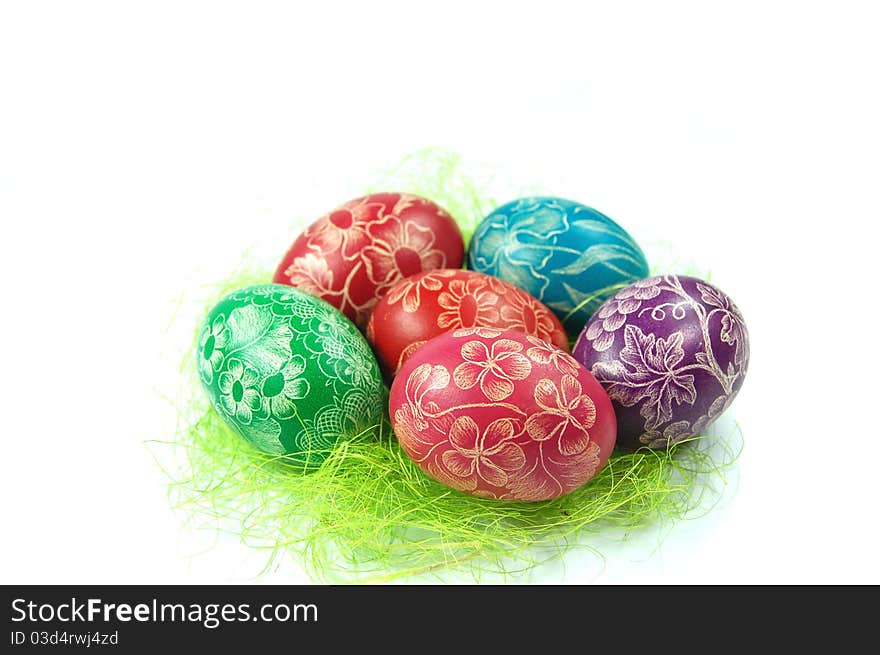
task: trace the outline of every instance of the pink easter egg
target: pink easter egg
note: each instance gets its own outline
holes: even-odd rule
[[[406,453],[431,477],[457,490],[481,497],[521,501],[547,500],[569,493],[590,480],[602,468],[615,446],[617,421],[609,397],[590,372],[562,349],[536,337],[514,330],[475,328],[452,331],[433,338],[407,359],[390,387],[390,413],[395,434]]]

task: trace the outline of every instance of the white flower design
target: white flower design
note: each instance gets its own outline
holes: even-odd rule
[[[557,343],[567,343],[567,337],[554,321],[553,315],[536,299],[528,294],[517,289],[513,289],[506,296],[507,303],[502,308],[500,313],[506,327],[519,330],[529,335],[534,335],[546,341]]]
[[[381,217],[385,207],[383,202],[371,202],[368,196],[348,202],[312,225],[305,234],[308,239],[308,245],[320,255],[339,251],[346,260],[354,259],[371,240],[366,226]]]
[[[438,269],[419,275],[410,276],[396,283],[387,293],[387,302],[392,305],[402,300],[402,307],[406,313],[413,313],[417,311],[421,302],[420,294],[422,289],[436,291],[442,287],[442,279],[452,277],[456,271],[450,269]]]
[[[738,368],[748,359],[746,329],[743,317],[740,311],[727,295],[706,284],[697,283],[697,287],[700,292],[702,301],[722,314],[722,324],[719,336],[724,343],[735,346],[734,361]]]
[[[631,285],[621,290],[601,306],[587,328],[585,337],[591,341],[594,350],[601,352],[608,350],[614,343],[616,331],[626,322],[628,316],[641,308],[643,302],[657,297],[661,292],[662,277],[652,277],[636,281]]]
[[[410,407],[409,417],[413,426],[417,430],[424,430],[427,426],[424,416],[424,411],[435,412],[439,409],[435,403],[425,402],[425,396],[430,392],[446,388],[450,380],[449,372],[443,365],[422,364],[410,373],[405,386],[405,395],[406,401],[404,408]]]
[[[295,414],[296,410],[295,401],[305,398],[309,392],[310,388],[309,382],[304,378],[298,377],[306,370],[306,360],[301,355],[297,354],[292,356],[290,361],[283,366],[279,372],[266,378],[262,384],[262,394],[265,399],[268,411],[277,418],[284,419],[289,418]]]
[[[553,203],[538,199],[523,199],[509,210],[510,214],[495,214],[490,221],[483,221],[473,239],[479,245],[473,256],[479,270],[492,270],[501,278],[521,288],[530,290],[536,297],[541,298],[549,282],[548,277],[541,272],[552,255],[552,250],[536,248],[534,244],[555,245],[557,235],[565,233],[569,228],[569,221],[565,209]],[[525,218],[517,217],[520,213],[525,214]]]
[[[534,392],[535,403],[543,410],[530,416],[526,422],[526,429],[533,440],[541,442],[556,438],[559,452],[564,455],[577,455],[585,450],[590,442],[588,430],[595,424],[596,408],[591,398],[583,392],[582,384],[573,375],[563,375],[559,388],[551,379],[546,378],[539,381]]]
[[[486,281],[477,277],[466,280],[454,280],[449,284],[448,289],[440,294],[437,301],[439,306],[444,310],[437,317],[437,326],[443,329],[452,330],[473,327],[479,324],[496,324],[500,315],[496,306],[499,300],[499,296],[488,288]]]
[[[283,273],[291,285],[318,296],[331,292],[334,280],[334,272],[328,268],[326,257],[308,253],[303,256],[295,258]]]
[[[442,251],[434,248],[435,236],[433,231],[412,221],[403,222],[395,216],[388,216],[384,220],[370,225],[368,229],[372,242],[361,251],[368,275],[372,282],[379,286],[392,284],[398,280],[420,272],[445,267],[446,257]]]
[[[457,489],[465,491],[474,491],[482,481],[496,487],[503,487],[508,484],[509,475],[520,469],[525,462],[525,456],[521,448],[510,440],[514,437],[514,428],[511,420],[504,418],[492,421],[482,433],[475,421],[470,416],[459,416],[452,424],[449,431],[449,442],[451,448],[443,452],[440,459],[446,471],[450,474],[446,482]]]
[[[559,373],[576,376],[581,365],[570,355],[561,349],[546,341],[527,334],[527,339],[533,346],[526,351],[526,355],[534,362],[542,364],[551,364]]]
[[[215,373],[220,369],[224,359],[223,350],[229,342],[229,331],[226,324],[226,318],[222,314],[217,316],[203,332],[199,341],[199,348],[198,367],[201,378],[205,384],[211,384]]]
[[[259,389],[259,373],[251,367],[246,365],[236,358],[230,358],[227,363],[227,369],[218,376],[218,387],[221,394],[219,398],[220,404],[224,411],[243,425],[249,425],[253,419],[253,414],[261,409],[262,399]]]
[[[457,366],[453,372],[453,378],[457,386],[462,389],[469,389],[479,384],[481,390],[487,399],[497,402],[505,399],[513,393],[515,387],[513,381],[524,380],[531,372],[531,362],[520,352],[523,348],[522,344],[508,339],[500,339],[491,343],[491,350],[483,342],[474,340],[466,342],[461,349],[461,356],[465,361]]]

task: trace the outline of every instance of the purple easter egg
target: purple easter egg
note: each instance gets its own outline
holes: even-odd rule
[[[659,448],[701,433],[725,411],[742,386],[749,361],[749,337],[742,315],[729,297],[715,286],[694,277],[667,275],[643,279],[623,289],[607,300],[585,326],[574,347],[573,356],[591,371],[612,399],[618,422],[618,445],[630,448],[645,446]]]

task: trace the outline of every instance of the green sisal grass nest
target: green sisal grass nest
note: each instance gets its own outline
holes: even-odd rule
[[[703,515],[723,496],[726,470],[736,461],[742,446],[740,431],[690,439],[664,451],[617,452],[590,482],[567,496],[546,502],[522,503],[485,500],[456,492],[427,477],[404,453],[393,435],[388,419],[336,445],[320,469],[307,475],[276,457],[262,454],[233,433],[211,407],[200,389],[192,347],[180,366],[184,390],[175,401],[179,428],[170,443],[184,453],[182,460],[166,470],[171,478],[170,493],[174,506],[199,519],[199,524],[237,534],[245,544],[267,550],[267,567],[280,557],[293,556],[317,582],[373,582],[446,578],[451,574],[476,579],[504,577],[513,581],[574,549],[586,549],[601,557],[596,540],[623,539],[637,531]],[[390,189],[420,194],[437,202],[459,220],[467,241],[481,217],[498,204],[486,193],[489,183],[466,174],[457,155],[431,149],[409,156],[371,190]],[[234,288],[270,281],[272,272],[247,266],[216,286],[204,310]]]

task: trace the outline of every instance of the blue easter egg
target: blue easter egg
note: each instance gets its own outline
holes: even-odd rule
[[[649,275],[648,264],[641,249],[629,234],[614,221],[600,212],[579,203],[555,197],[526,197],[502,205],[485,217],[478,226],[469,246],[468,261],[471,269],[501,278],[527,291],[554,311],[570,336],[575,337],[602,303],[621,289]]]

